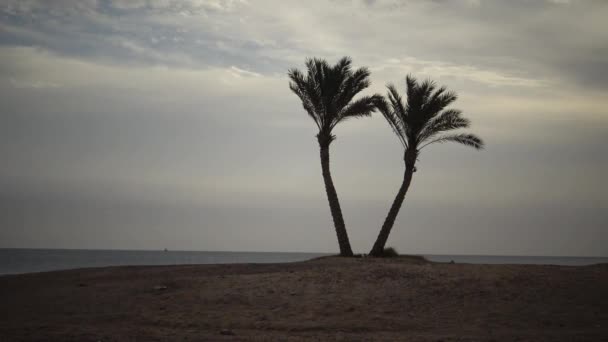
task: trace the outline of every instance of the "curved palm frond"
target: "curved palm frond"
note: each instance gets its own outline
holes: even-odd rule
[[[426,101],[422,110],[423,116],[429,119],[433,118],[457,99],[456,93],[449,91],[442,87],[434,93],[429,95],[427,101]]]
[[[407,113],[406,106],[405,106],[402,98],[398,92],[395,86],[391,84],[387,85],[389,102],[390,101],[394,111],[401,117],[404,122],[406,121]]]
[[[369,77],[370,73],[368,69],[363,67],[355,71],[352,76],[347,78],[342,84],[335,99],[336,103],[336,108],[342,108],[348,104],[355,96],[370,85]]]
[[[421,109],[424,109],[436,88],[436,83],[430,79],[426,79],[419,85],[418,90],[420,98],[421,105]]]
[[[392,103],[390,104],[383,98],[381,98],[376,105],[378,109],[385,118],[393,130],[393,131],[398,138],[402,145],[407,149],[407,140],[406,127],[404,127],[403,113],[406,112],[400,112],[399,108],[401,104],[401,109],[403,109],[403,104],[398,94],[399,93],[395,93],[398,98],[396,99],[389,93],[389,101]],[[389,85],[389,91],[391,88],[396,92],[396,89],[391,85]]]
[[[290,69],[288,73],[291,80],[289,86],[292,91],[300,98],[303,106],[309,115],[315,122],[320,130],[322,126],[322,120],[319,114],[320,112],[319,103],[315,103],[315,96],[311,96],[311,94],[307,78],[297,69]]]
[[[448,109],[437,116],[430,121],[428,123],[423,129],[420,133],[418,138],[420,143],[433,137],[440,133],[456,129],[463,128],[467,128],[470,124],[470,120],[465,118],[461,117],[461,111],[456,109]]]
[[[380,95],[373,95],[371,96],[365,96],[351,102],[345,107],[342,110],[338,115],[338,119],[333,124],[332,128],[340,122],[350,118],[358,118],[362,117],[369,116],[377,109],[377,103],[380,101],[381,97]]]
[[[468,146],[470,146],[476,149],[482,149],[484,145],[483,141],[480,138],[473,134],[454,134],[450,135],[446,135],[435,139],[428,142],[420,147],[419,149],[421,149],[428,145],[435,143],[439,143],[454,142],[462,144]]]
[[[408,99],[408,105],[409,103],[409,99],[414,99],[416,96],[416,90],[418,86],[418,83],[416,79],[413,75],[409,74],[406,77],[406,95]]]

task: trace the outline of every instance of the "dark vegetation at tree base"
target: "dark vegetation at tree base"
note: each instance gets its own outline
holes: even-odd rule
[[[388,247],[386,248],[385,248],[380,256],[380,257],[391,258],[399,257],[399,255],[396,249],[392,247]]]

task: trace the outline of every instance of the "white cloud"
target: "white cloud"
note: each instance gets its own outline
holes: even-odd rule
[[[406,57],[401,59],[393,58],[387,59],[387,63],[380,66],[376,66],[371,68],[373,70],[402,74],[412,73],[419,74],[434,78],[443,77],[449,77],[468,80],[496,87],[501,86],[530,87],[539,87],[549,84],[544,80],[520,77],[509,75],[499,71],[480,68],[472,65],[461,65],[437,61],[428,61],[410,57]]]
[[[237,77],[259,77],[262,75],[261,74],[245,70],[239,68],[235,66],[231,66],[230,69],[231,70],[233,75]]]
[[[19,80],[14,78],[10,78],[9,83],[16,88],[21,89],[31,88],[35,89],[52,88],[56,88],[60,86],[60,84],[52,82],[41,81],[39,80]]]

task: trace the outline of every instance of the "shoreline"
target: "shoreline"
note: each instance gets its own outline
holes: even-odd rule
[[[72,250],[58,249],[0,249],[0,276],[78,269],[120,266],[154,266],[169,265],[174,266],[187,265],[220,264],[252,264],[297,262],[310,260],[315,258],[336,256],[329,254],[294,252],[238,252],[186,251],[124,250],[98,250],[76,249]],[[548,265],[579,266],[608,263],[608,257],[598,257],[580,256],[576,257],[562,256],[524,256],[502,255],[486,255],[414,254],[409,257],[422,257],[432,262],[440,263],[481,264],[515,265],[519,264],[534,265]]]
[[[323,257],[308,261],[287,263],[180,265],[176,266],[120,266],[9,275],[0,276],[0,340],[97,341],[162,340],[296,340],[363,340],[464,341],[483,340],[506,341],[588,341],[608,339],[608,264],[584,266],[457,264],[429,262],[418,258],[404,257],[386,259]]]

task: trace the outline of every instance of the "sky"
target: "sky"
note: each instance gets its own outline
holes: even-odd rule
[[[3,0],[0,9],[0,248],[76,248],[333,252],[339,251],[322,181],[315,125],[288,86],[287,69],[302,68],[307,57],[321,57],[334,64],[343,56],[352,56],[354,67],[369,67],[372,85],[361,94],[385,93],[388,82],[404,92],[406,74],[432,79],[460,95],[454,106],[473,122],[469,131],[482,137],[487,147],[480,152],[460,145],[432,145],[422,152],[411,187],[387,244],[406,254],[452,254],[608,256],[608,152],[608,2],[602,0],[460,1],[333,0],[329,1],[245,0]],[[331,146],[331,167],[353,248],[357,252],[369,252],[401,182],[404,169],[401,144],[378,112],[370,118],[346,121],[334,129],[338,139]]]

